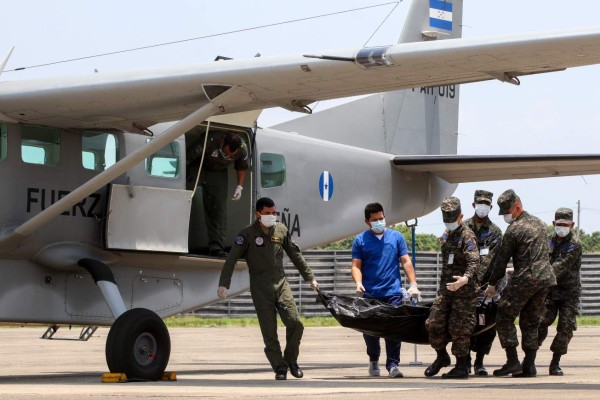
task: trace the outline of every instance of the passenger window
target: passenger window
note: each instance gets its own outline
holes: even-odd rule
[[[6,159],[7,155],[7,133],[6,126],[4,123],[0,123],[0,161]]]
[[[146,159],[145,166],[147,174],[153,176],[169,178],[175,178],[179,177],[180,171],[180,156],[179,143],[175,141],[163,147],[163,148]]]
[[[23,161],[27,163],[54,166],[58,165],[60,158],[60,132],[58,128],[53,128],[29,125],[23,125],[21,133],[21,156]]]
[[[103,171],[115,164],[118,159],[118,142],[113,134],[100,132],[84,131],[82,137],[82,164],[84,168],[97,171]]]
[[[284,185],[285,181],[285,174],[286,170],[285,163],[285,159],[283,155],[272,153],[261,153],[260,157],[261,177],[261,186],[264,188],[270,188]]]

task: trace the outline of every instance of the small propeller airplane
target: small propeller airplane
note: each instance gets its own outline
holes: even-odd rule
[[[201,197],[187,188],[186,153],[208,134],[216,130],[237,133],[248,145],[252,166],[246,178],[247,194],[239,201],[228,201],[227,243],[229,247],[239,230],[252,221],[254,200],[265,195],[274,199],[280,211],[279,220],[286,225],[297,243],[304,249],[347,237],[364,228],[358,216],[366,203],[376,200],[383,204],[389,224],[410,220],[433,211],[462,182],[592,174],[600,174],[600,155],[457,156],[459,84],[493,80],[518,85],[522,77],[600,63],[600,29],[554,32],[471,39],[461,38],[462,0],[413,0],[399,44],[268,58],[222,60],[199,65],[55,79],[0,82],[0,267],[3,277],[0,283],[0,322],[50,325],[111,326],[106,344],[106,359],[110,372],[125,372],[129,378],[160,380],[170,357],[170,337],[162,318],[202,307],[217,301],[216,289],[223,260],[207,256],[207,241]],[[280,107],[308,115],[272,128],[259,128],[256,121],[262,109]],[[312,115],[310,105],[316,101],[368,94],[372,95]],[[240,263],[229,290],[232,295],[246,291],[250,285],[245,263]],[[229,187],[235,188],[235,173],[229,171]],[[9,61],[10,53],[0,63],[1,72]]]

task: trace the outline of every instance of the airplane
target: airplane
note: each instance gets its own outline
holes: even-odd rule
[[[359,216],[365,204],[377,200],[385,207],[388,224],[414,219],[432,211],[463,182],[591,174],[600,174],[600,155],[457,156],[459,84],[494,80],[519,86],[522,77],[600,63],[600,29],[592,29],[468,39],[461,38],[463,0],[413,0],[398,44],[277,57],[221,60],[205,64],[76,77],[0,82],[0,180],[3,190],[0,206],[1,323],[49,325],[48,337],[61,325],[90,327],[82,336],[93,334],[93,326],[110,326],[105,349],[108,370],[138,379],[157,380],[164,375],[170,355],[170,336],[162,319],[219,301],[216,292],[223,260],[206,256],[207,242],[201,196],[187,189],[186,153],[215,130],[237,133],[249,146],[252,167],[246,178],[247,194],[238,201],[228,201],[227,246],[231,245],[238,231],[252,222],[255,199],[270,196],[278,206],[280,220],[303,250],[356,234],[364,228]],[[307,115],[271,128],[258,128],[257,120],[261,110],[275,106]],[[240,294],[250,287],[246,264],[238,263],[229,294]],[[314,114],[310,105],[317,101],[368,94],[360,99]],[[10,52],[0,63],[0,73],[10,61]],[[235,187],[235,175],[229,171],[229,187]]]

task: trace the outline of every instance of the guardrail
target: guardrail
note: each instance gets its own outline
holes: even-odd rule
[[[351,250],[329,251],[310,250],[302,253],[311,267],[320,286],[323,290],[351,296],[355,296],[355,286],[351,276]],[[584,254],[582,258],[581,278],[582,286],[582,293],[580,301],[580,314],[587,316],[600,316],[600,254]],[[421,252],[416,254],[416,264],[415,268],[420,290],[424,301],[432,301],[437,290],[441,267],[441,254],[433,252]],[[329,312],[320,304],[316,302],[316,296],[307,283],[302,282],[301,276],[289,260],[285,267],[289,282],[301,315],[308,316],[329,316]],[[256,315],[250,293],[246,292],[234,298],[219,302],[193,312],[194,315],[209,317],[229,316],[234,317],[248,317]],[[402,281],[406,283],[404,276]]]

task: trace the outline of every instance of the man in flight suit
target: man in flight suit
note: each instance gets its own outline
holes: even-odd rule
[[[559,208],[555,213],[555,219],[553,223],[555,230],[549,241],[551,265],[557,281],[557,285],[551,288],[545,302],[546,311],[540,323],[538,334],[538,340],[540,347],[548,334],[548,326],[554,323],[558,314],[558,324],[556,330],[556,335],[549,349],[553,352],[553,357],[549,367],[549,375],[562,376],[563,372],[559,365],[561,356],[567,353],[568,344],[573,336],[573,331],[577,329],[576,320],[578,313],[581,291],[580,274],[582,251],[582,246],[577,236],[572,231],[573,223],[573,211],[568,208]]]
[[[199,184],[202,190],[203,200],[207,230],[209,250],[209,255],[223,258],[227,257],[224,243],[227,224],[227,199],[228,167],[233,164],[237,174],[237,185],[232,200],[240,200],[242,193],[243,185],[246,173],[249,167],[247,146],[237,134],[230,132],[210,131],[204,150],[205,141],[203,137],[187,154],[188,190],[193,189],[198,172],[200,168]]]
[[[265,354],[275,372],[275,380],[286,380],[288,368],[295,378],[303,378],[303,373],[297,363],[300,343],[304,329],[283,267],[283,251],[286,253],[305,281],[310,282],[312,288],[317,290],[318,284],[310,268],[303,257],[298,247],[291,238],[285,225],[276,222],[276,208],[272,199],[264,197],[257,200],[255,213],[257,220],[239,233],[223,267],[219,281],[218,296],[224,300],[227,296],[227,290],[230,285],[233,271],[238,258],[246,259],[250,276],[250,290],[265,345]],[[283,356],[277,334],[277,322],[276,311],[286,327],[286,345]]]
[[[550,287],[557,283],[549,261],[549,250],[546,226],[539,218],[533,216],[524,210],[520,199],[513,190],[508,189],[498,197],[499,213],[509,225],[504,235],[501,247],[491,266],[492,271],[485,295],[491,298],[496,292],[496,286],[505,273],[507,264],[512,256],[514,272],[498,303],[496,322],[496,327],[501,345],[506,350],[507,361],[501,368],[494,371],[494,376],[532,377],[536,376],[535,360],[538,347],[538,331],[546,297]],[[518,316],[522,335],[522,348],[526,354],[522,364],[519,361],[517,352],[518,340],[514,321]]]

